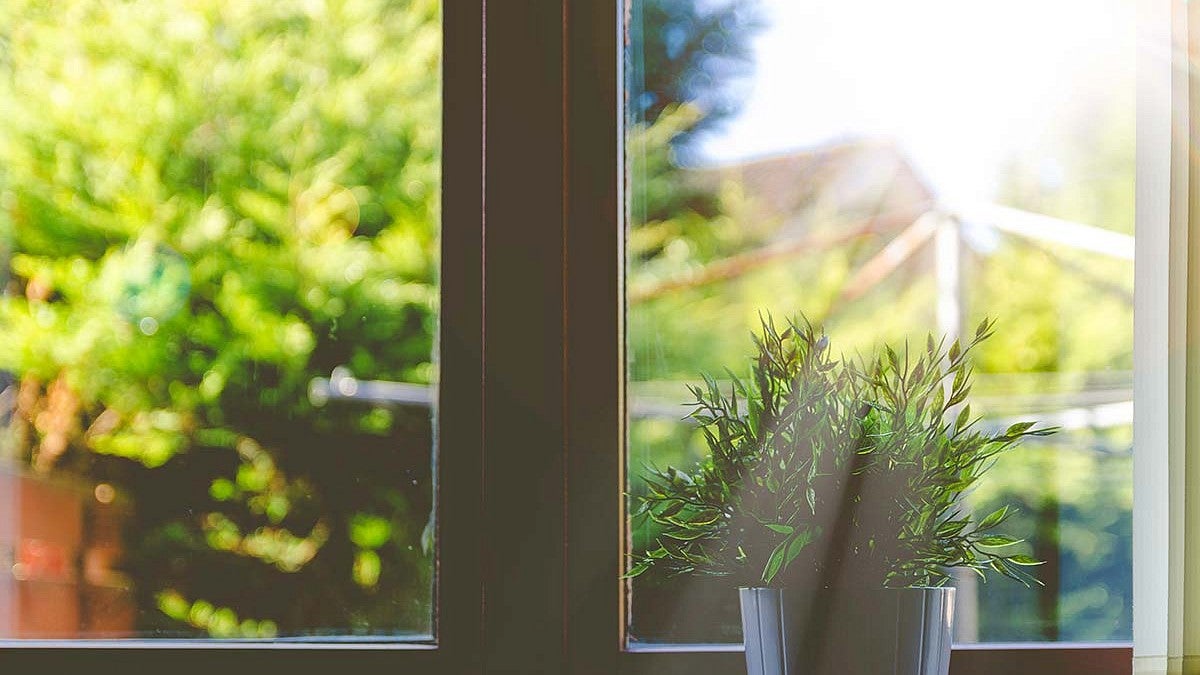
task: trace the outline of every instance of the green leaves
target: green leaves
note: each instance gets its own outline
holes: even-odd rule
[[[1005,506],[979,519],[961,510],[961,498],[991,466],[995,457],[1026,437],[1052,433],[1029,422],[1015,423],[1000,435],[981,432],[967,400],[971,390],[970,352],[991,333],[992,322],[983,322],[967,343],[927,338],[923,353],[885,346],[872,357],[856,361],[832,359],[827,336],[802,318],[779,330],[768,315],[756,336],[751,377],[745,381],[727,369],[728,384],[705,375],[703,385],[689,388],[694,397],[692,418],[702,425],[710,456],[691,470],[651,470],[646,477],[647,494],[634,513],[655,524],[657,546],[635,558],[630,575],[657,570],[668,575],[698,573],[733,576],[740,585],[818,583],[830,564],[857,583],[893,586],[938,585],[949,581],[948,568],[965,567],[982,575],[990,570],[1028,584],[1037,581],[1019,568],[1038,563],[1013,549],[1023,542],[995,531],[1013,512]],[[840,532],[838,540],[823,539],[820,557],[811,545],[831,530]]]
[[[770,586],[780,571],[795,560],[801,553],[807,545],[811,543],[814,537],[810,531],[803,531],[787,538],[778,544],[769,557],[762,575],[762,583]]]
[[[1034,426],[1035,422],[1020,422],[1012,425],[1007,429],[1004,435],[1015,437],[1027,431]]]
[[[668,503],[668,506],[664,509],[656,514],[658,518],[666,519],[677,514],[682,511],[685,505],[684,501],[673,501]]]
[[[974,541],[978,546],[989,547],[1004,547],[1016,544],[1022,541],[1017,539],[1003,535],[991,535],[980,538]]]
[[[622,578],[628,579],[637,577],[649,570],[651,567],[651,561],[647,559],[632,566]]]
[[[989,514],[980,522],[976,528],[977,532],[987,530],[1000,524],[1010,516],[1009,506],[1004,506]]]
[[[172,560],[172,575],[157,575],[142,592],[186,578],[196,588],[255,589],[278,619],[312,614],[311,601],[281,578],[281,569],[303,567],[322,583],[321,625],[360,625],[373,615],[416,626],[428,623],[431,562],[419,524],[430,508],[428,480],[408,480],[397,466],[427,477],[429,419],[414,411],[310,404],[309,381],[345,364],[360,378],[428,383],[437,376],[432,351],[436,330],[440,157],[440,4],[434,0],[343,0],[285,5],[267,0],[71,0],[49,12],[39,0],[0,1],[0,249],[14,262],[0,306],[0,369],[32,383],[29,395],[48,399],[56,382],[76,429],[69,440],[73,466],[108,466],[100,475],[135,476],[149,468],[152,478],[133,480],[134,500],[156,516],[132,525],[131,541],[158,541],[165,530],[187,533],[130,554],[132,566],[153,569]],[[197,485],[210,487],[209,495],[224,517],[202,528],[187,501]],[[353,446],[358,460],[328,463],[317,461],[339,442]],[[327,535],[285,538],[287,527],[310,532],[325,517]],[[248,569],[233,553],[258,559],[268,571]],[[217,623],[192,621],[191,625],[227,637]],[[31,456],[39,439],[32,438],[13,453]],[[242,448],[255,443],[252,462]]]

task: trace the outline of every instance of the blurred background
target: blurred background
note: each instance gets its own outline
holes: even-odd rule
[[[1130,0],[1018,0],[1010,2],[935,0],[895,3],[870,0],[630,0],[626,65],[628,184],[627,292],[630,492],[636,497],[645,465],[690,467],[706,452],[702,438],[684,417],[688,382],[700,382],[700,373],[749,372],[750,333],[765,310],[780,318],[801,313],[826,327],[835,351],[850,355],[939,334],[953,336],[986,317],[998,319],[996,334],[977,351],[972,408],[994,427],[1024,418],[1062,427],[1064,432],[1005,455],[968,500],[984,514],[1007,502],[1020,509],[1008,526],[1045,565],[1035,569],[1044,586],[1028,589],[1003,579],[958,578],[957,641],[1131,641],[1131,592],[1134,107],[1134,16]],[[665,585],[639,576],[633,584],[629,632],[637,642],[737,642],[741,634],[735,595],[718,581],[680,580]],[[633,531],[632,549],[640,550],[656,535],[650,526]]]
[[[0,261],[3,265],[0,334],[0,554],[0,638],[153,637],[285,638],[306,636],[427,639],[432,630],[433,548],[431,387],[436,383],[440,151],[440,9],[437,0],[310,0],[303,2],[188,0],[7,0],[0,7]]]

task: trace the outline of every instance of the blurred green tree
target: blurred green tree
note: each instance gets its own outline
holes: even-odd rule
[[[229,636],[311,633],[427,633],[431,625],[431,435],[429,410],[312,403],[307,393],[311,379],[346,365],[359,377],[426,383],[435,382],[440,121],[440,32],[437,0],[333,0],[298,3],[204,0],[77,0],[67,3],[12,0],[0,7],[0,231],[12,246],[12,277],[0,306],[0,368],[17,374],[21,395],[5,449],[43,471],[70,471],[118,483],[135,505],[127,562],[144,610],[141,629]]]
[[[754,64],[750,40],[763,26],[760,0],[714,0],[707,2],[671,0],[631,0],[630,43],[641,47],[625,62],[630,70],[629,112],[633,119],[652,124],[671,109],[685,103],[700,109],[702,116],[680,132],[670,141],[676,148],[686,150],[693,140],[722,123],[740,109]]]

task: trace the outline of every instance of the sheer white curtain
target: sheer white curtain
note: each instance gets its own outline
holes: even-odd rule
[[[1134,673],[1166,673],[1200,673],[1200,190],[1200,152],[1197,60],[1200,26],[1200,5],[1179,0],[1139,0],[1139,40],[1137,144],[1137,200],[1135,350],[1135,433],[1134,602]]]

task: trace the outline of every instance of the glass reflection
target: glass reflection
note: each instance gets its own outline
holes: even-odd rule
[[[1065,430],[1004,457],[967,501],[980,514],[1008,502],[1020,506],[1010,528],[1044,564],[1038,571],[1042,588],[959,579],[957,641],[1128,640],[1131,634],[1133,176],[1133,4],[1127,0],[994,3],[929,0],[916,3],[632,0],[627,58],[630,227],[627,234],[630,490],[636,499],[644,465],[690,467],[706,450],[698,429],[685,421],[688,383],[746,362],[746,336],[764,310],[782,318],[801,312],[827,329],[849,354],[934,333],[956,335],[988,316],[999,320],[996,335],[978,349],[974,409],[990,423],[1033,418]],[[685,578],[658,585],[640,577],[632,581],[630,632],[636,642],[737,642],[740,636],[736,594],[719,580]],[[632,550],[646,550],[649,533],[634,527]]]

